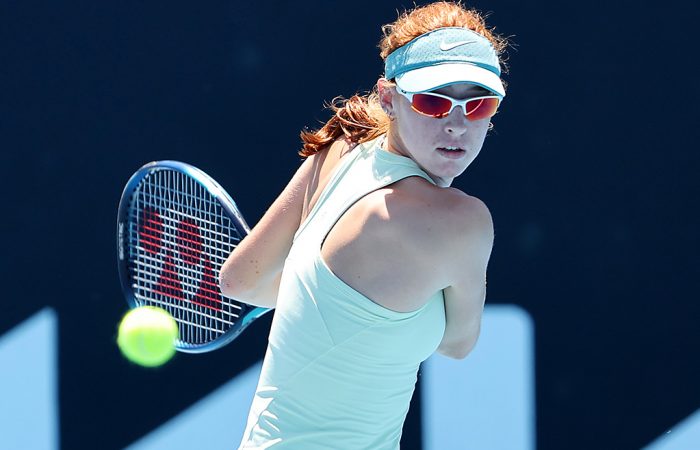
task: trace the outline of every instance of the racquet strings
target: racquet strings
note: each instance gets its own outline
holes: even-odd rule
[[[203,186],[190,176],[173,170],[162,169],[151,172],[144,177],[132,194],[128,220],[128,235],[129,273],[137,306],[151,305],[165,309],[175,318],[179,326],[181,345],[203,345],[215,340],[236,324],[241,312],[241,304],[222,295],[218,283],[220,269],[227,257],[244,236],[227,214],[217,199]]]

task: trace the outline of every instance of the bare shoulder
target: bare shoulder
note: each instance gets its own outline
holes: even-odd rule
[[[487,258],[493,245],[494,233],[493,219],[487,205],[480,199],[453,188],[448,188],[444,196],[447,197],[443,206],[446,218],[443,231],[448,238],[442,242],[449,247],[444,248],[445,254],[453,254],[455,259],[460,260],[465,256],[474,257],[481,255]]]
[[[306,217],[315,204],[330,178],[339,161],[356,146],[344,138],[339,138],[331,144],[306,159],[302,165],[305,169],[307,174],[305,185],[304,202],[302,214],[302,220]]]
[[[432,230],[441,232],[445,236],[453,237],[467,233],[471,235],[482,233],[486,235],[493,234],[493,226],[491,214],[485,203],[478,198],[467,194],[455,188],[442,188],[434,186],[421,179],[411,178],[397,183],[394,196],[396,209],[404,214],[397,216],[414,223],[422,225],[427,232],[428,226]]]
[[[481,264],[489,260],[494,238],[494,230],[491,213],[484,202],[457,189],[435,187],[421,179],[411,178],[398,183],[391,193],[385,196],[386,219],[390,225],[387,229],[393,241],[412,242],[411,248],[422,258],[445,269],[445,275],[454,275],[453,270],[477,263]]]
[[[454,221],[455,227],[455,231],[489,235],[493,235],[493,223],[490,211],[485,203],[480,199],[453,188],[449,188],[449,193],[450,197],[447,201],[450,219]]]

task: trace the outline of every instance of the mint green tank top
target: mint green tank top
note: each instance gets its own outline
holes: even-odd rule
[[[240,448],[317,450],[338,449],[398,449],[403,425],[414,389],[419,365],[435,351],[441,340],[445,329],[444,297],[441,291],[436,292],[419,310],[405,313],[390,310],[372,301],[335,276],[321,257],[321,245],[329,231],[350,206],[368,193],[410,176],[419,176],[433,182],[411,159],[382,150],[381,137],[357,147],[341,162],[313,208],[298,230],[284,267],[267,349],[259,381]]]

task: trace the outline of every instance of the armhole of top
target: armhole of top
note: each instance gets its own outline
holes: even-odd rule
[[[339,158],[334,167],[327,182],[321,191],[316,201],[309,211],[309,213],[300,225],[295,234],[293,240],[295,240],[298,236],[306,227],[310,221],[317,213],[320,206],[329,194],[329,192],[339,179],[347,170],[351,164],[351,161],[355,159],[360,152],[364,150],[364,142],[363,144],[359,144],[349,150]]]

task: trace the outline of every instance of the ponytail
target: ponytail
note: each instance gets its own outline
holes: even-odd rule
[[[353,144],[359,144],[374,139],[388,131],[390,120],[381,107],[376,87],[367,95],[354,94],[349,100],[337,96],[327,107],[333,111],[334,115],[323,127],[315,131],[303,130],[300,134],[303,146],[299,153],[302,157],[311,156],[339,139],[343,138]]]

